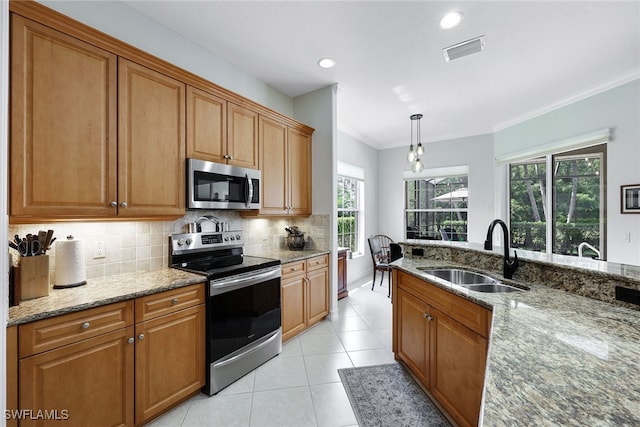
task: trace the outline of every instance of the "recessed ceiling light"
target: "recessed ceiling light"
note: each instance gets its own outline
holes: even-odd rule
[[[463,14],[460,12],[450,12],[443,17],[440,22],[441,29],[450,29],[456,27],[463,19]]]
[[[336,61],[330,58],[323,58],[317,61],[319,67],[320,66],[322,68],[332,68],[336,65]]]

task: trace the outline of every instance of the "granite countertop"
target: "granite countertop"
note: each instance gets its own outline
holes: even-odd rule
[[[261,257],[277,259],[281,260],[281,263],[285,263],[303,260],[317,256],[327,254],[331,252],[327,250],[317,250],[307,249],[299,251],[290,250],[286,249],[281,249],[279,250],[274,250],[266,252],[256,253],[247,253],[247,255],[257,256]]]
[[[489,345],[481,424],[491,426],[533,425],[540,426],[625,426],[640,425],[640,371],[637,364],[640,359],[640,312],[558,290],[539,284],[505,280],[493,275],[505,283],[528,287],[529,291],[506,293],[479,293],[455,286],[428,276],[429,281],[441,287],[492,309],[493,319]],[[397,268],[423,279],[428,277],[417,267],[456,267],[449,262],[404,258],[393,263]],[[466,265],[457,267],[474,270]]]
[[[50,289],[48,296],[22,301],[18,306],[10,307],[7,326],[20,324],[121,301],[203,282],[207,279],[204,276],[170,268],[164,268],[148,272],[125,274],[96,279],[89,279],[85,285],[79,287],[63,289]]]
[[[58,289],[50,289],[48,296],[22,301],[18,306],[10,307],[7,326],[17,325],[72,312],[134,298],[206,281],[205,276],[166,267],[161,269],[148,272],[125,274],[95,279],[89,279],[87,284],[76,288]],[[283,263],[302,260],[329,253],[329,251],[313,250],[293,251],[284,249],[255,254],[257,256],[278,259]]]

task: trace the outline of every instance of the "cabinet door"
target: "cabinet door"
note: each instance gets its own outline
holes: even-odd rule
[[[34,218],[99,216],[106,217],[115,213],[109,202],[116,200],[117,182],[116,170],[117,130],[117,57],[112,54],[12,13],[11,56],[11,72],[10,215],[14,218],[28,216]]]
[[[262,190],[262,195],[260,214],[273,215],[286,215],[288,203],[287,194],[288,183],[287,178],[287,128],[285,125],[264,117],[260,117],[259,129],[260,143],[260,163]]]
[[[338,252],[337,266],[338,274],[338,299],[348,296],[347,281],[347,250],[343,250]]]
[[[187,125],[187,157],[222,163],[226,163],[227,121],[227,101],[209,93],[187,85],[187,107],[186,111]]]
[[[119,330],[22,359],[19,363],[20,399],[20,407],[35,411],[42,410],[57,410],[57,418],[69,418],[64,421],[20,420],[20,426],[43,425],[58,425],[62,423],[66,426],[133,426],[134,372],[134,344],[127,341],[133,337],[133,327],[127,327]]]
[[[205,383],[205,309],[204,304],[141,323],[136,325],[135,395],[136,426],[140,424],[157,415],[200,389]]]
[[[322,320],[329,312],[329,269],[327,267],[315,270],[314,270],[307,273],[307,326],[308,327]]]
[[[479,418],[483,387],[488,343],[486,339],[460,323],[434,309],[434,330],[435,337],[431,352],[432,363],[431,368],[431,384],[430,391],[460,426],[473,426],[477,425]]]
[[[258,129],[258,114],[252,111],[229,102],[228,107],[228,133],[227,146],[228,164],[255,169],[259,168]]]
[[[18,326],[11,326],[6,329],[6,394],[6,404],[5,408],[8,410],[18,410]],[[17,427],[19,421],[15,418],[6,419],[6,427]]]
[[[305,287],[306,280],[304,275],[281,279],[282,322],[283,342],[303,331],[306,327],[305,316],[306,316],[305,297]]]
[[[398,309],[397,343],[398,347],[397,356],[409,366],[412,371],[427,388],[430,388],[429,373],[430,355],[429,351],[431,336],[431,323],[428,319],[430,315],[430,307],[409,293],[401,289],[398,289],[397,301]]]
[[[311,161],[312,157],[311,146],[311,136],[289,127],[288,132],[288,159],[289,215],[306,216],[311,215],[312,209],[312,190],[311,186],[312,178]]]
[[[160,73],[124,59],[119,59],[119,105],[118,114],[119,118],[118,165],[119,170],[118,189],[118,216],[149,216],[184,216],[185,210],[185,85]]]

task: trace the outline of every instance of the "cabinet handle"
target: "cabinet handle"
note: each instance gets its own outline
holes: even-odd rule
[[[81,326],[81,328],[86,330],[87,329],[90,327],[90,323],[88,322],[84,322]]]
[[[233,156],[231,154],[230,156],[229,154],[228,159],[233,160]]]
[[[298,269],[296,267],[292,267],[291,266],[290,271],[295,271]]]
[[[144,338],[144,334],[139,334],[138,337],[139,340],[143,340]]]
[[[113,200],[115,201],[111,201],[110,206],[113,207],[117,207],[118,205],[117,201]]]
[[[119,205],[123,208],[127,208],[128,206],[127,202],[123,202]]]
[[[424,312],[423,317],[429,321],[432,321],[433,319],[433,317],[426,313],[425,314]]]
[[[171,302],[175,305],[176,304],[179,302],[178,298],[173,298]]]
[[[131,337],[129,338],[128,338],[127,342],[130,344],[134,343],[134,339],[135,338]]]

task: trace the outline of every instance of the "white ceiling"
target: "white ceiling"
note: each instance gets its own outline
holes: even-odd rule
[[[408,144],[411,113],[422,113],[422,138],[425,142],[493,132],[509,125],[590,94],[640,77],[640,1],[493,1],[452,2],[418,1],[152,1],[124,0],[127,4],[291,97],[338,83],[338,117],[340,129],[377,148],[385,148]],[[487,44],[484,51],[447,63],[443,57],[442,48],[483,35]],[[457,28],[441,30],[437,22],[450,10],[462,11],[465,18]],[[323,70],[316,65],[317,59],[329,56],[338,61],[335,69]]]

